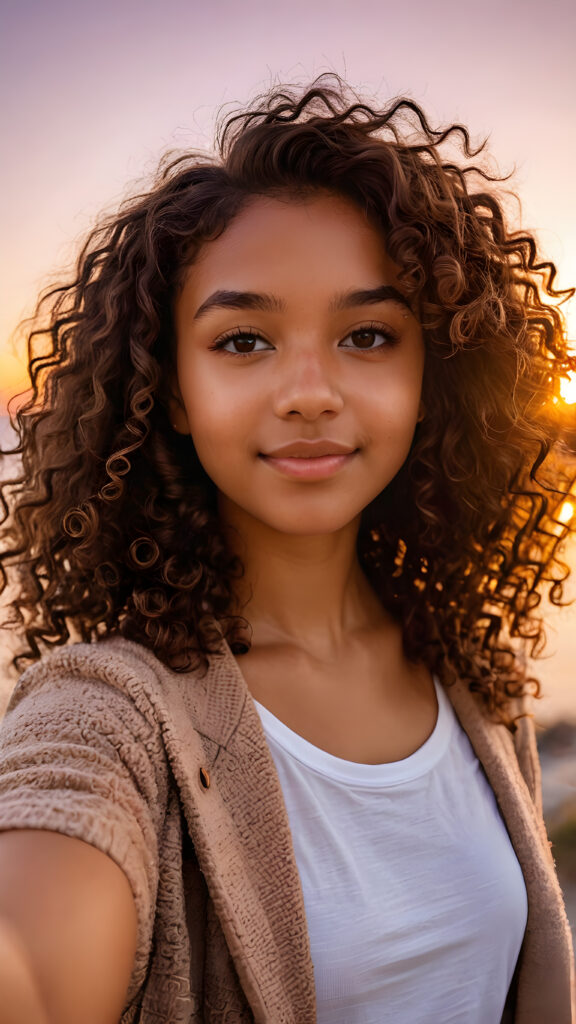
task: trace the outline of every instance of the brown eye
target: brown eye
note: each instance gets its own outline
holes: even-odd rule
[[[212,347],[215,349],[221,349],[233,355],[247,355],[252,353],[266,351],[272,349],[272,346],[262,338],[256,334],[251,332],[237,332],[227,335],[217,341]]]
[[[252,337],[242,337],[238,337],[230,340],[228,344],[232,344],[237,352],[243,353],[252,352],[254,349],[256,343],[256,339]]]
[[[359,348],[370,348],[374,346],[376,332],[372,331],[367,331],[356,331],[351,336],[355,342],[355,346]]]
[[[380,349],[388,347],[394,344],[398,339],[392,332],[381,327],[365,327],[353,331],[340,343],[340,347],[355,351],[368,351]]]

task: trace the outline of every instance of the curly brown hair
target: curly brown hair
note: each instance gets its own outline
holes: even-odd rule
[[[39,658],[42,648],[117,633],[145,644],[173,669],[185,671],[219,648],[222,631],[234,647],[243,623],[234,606],[234,582],[243,569],[227,547],[218,519],[215,489],[195,455],[192,439],[175,433],[167,413],[176,357],[171,310],[185,274],[207,241],[217,238],[255,195],[305,196],[323,191],[353,200],[379,230],[422,322],[426,348],[423,396],[426,411],[402,470],[364,513],[358,541],[359,556],[384,605],[402,622],[406,656],[424,661],[447,681],[457,673],[481,696],[485,710],[513,727],[509,700],[537,680],[526,678],[523,638],[535,655],[544,647],[543,624],[536,611],[546,584],[553,603],[560,604],[567,571],[558,548],[573,527],[559,513],[575,482],[553,400],[561,378],[576,366],[568,352],[560,301],[574,292],[554,290],[555,264],[539,260],[533,236],[507,229],[502,200],[492,186],[502,180],[471,162],[484,147],[474,149],[464,125],[433,129],[415,101],[400,97],[381,110],[372,109],[336,75],[322,75],[307,88],[279,87],[258,98],[251,108],[217,122],[217,154],[193,152],[165,157],[150,191],[129,200],[91,232],[79,256],[73,281],[41,295],[28,341],[31,394],[14,416],[22,472],[1,487],[5,549],[0,555],[1,589],[12,580],[17,590],[11,603],[27,647],[13,662]]]

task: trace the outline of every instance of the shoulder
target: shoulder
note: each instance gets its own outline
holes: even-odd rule
[[[35,765],[39,774],[45,775],[47,766],[58,764],[69,774],[85,771],[101,778],[114,770],[137,777],[145,789],[164,788],[167,765],[164,740],[158,706],[161,701],[163,666],[152,654],[138,644],[114,638],[93,643],[72,644],[47,654],[23,673],[16,685],[0,727],[0,772],[4,777],[16,766]]]
[[[33,693],[67,691],[77,698],[94,692],[100,683],[112,690],[129,695],[146,717],[150,716],[150,704],[146,696],[161,686],[163,674],[168,671],[154,655],[140,644],[120,638],[111,638],[89,643],[78,643],[65,646],[45,655],[22,674],[14,690],[8,707],[9,711]]]
[[[73,644],[48,653],[23,673],[15,687],[1,725],[0,740],[2,767],[5,772],[13,762],[50,764],[58,762],[74,768],[101,769],[104,762],[110,767],[115,764],[141,774],[162,772],[166,761],[163,738],[154,694],[161,692],[163,666],[152,654],[138,644],[115,638],[92,643]]]
[[[150,650],[138,643],[119,637],[110,637],[90,643],[76,643],[54,650],[26,669],[17,682],[7,707],[6,718],[10,718],[20,705],[34,703],[83,706],[107,702],[117,707],[130,705],[151,727],[170,714],[171,695],[184,688],[191,693],[202,686],[202,673],[200,669],[184,673],[176,673],[163,664]]]
[[[207,718],[208,693],[220,672],[218,657],[211,658],[208,674],[201,669],[176,673],[163,664],[152,652],[141,644],[115,636],[90,643],[72,644],[58,649],[43,657],[22,674],[11,697],[0,731],[0,747],[28,742],[32,735],[58,737],[59,744],[65,736],[100,744],[113,737],[116,745],[147,748],[155,760],[173,759],[182,747],[197,746],[198,735],[210,730]]]

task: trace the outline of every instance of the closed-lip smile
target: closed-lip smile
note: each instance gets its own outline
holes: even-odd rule
[[[359,449],[343,443],[328,439],[307,440],[301,439],[280,446],[269,451],[260,453],[259,457],[273,470],[284,476],[301,482],[326,480],[338,473],[354,459]]]
[[[311,459],[334,455],[349,455],[354,453],[357,449],[349,445],[328,439],[309,440],[301,439],[278,447],[270,451],[260,453],[263,458],[283,459],[287,458],[306,459]]]

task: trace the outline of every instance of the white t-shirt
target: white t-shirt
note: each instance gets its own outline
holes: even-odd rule
[[[432,735],[414,754],[398,762],[374,765],[345,761],[310,744],[255,701],[282,786],[304,898],[315,976],[318,1024],[499,1024],[527,921],[527,899],[522,873],[489,783],[441,685],[435,680],[439,715]]]

